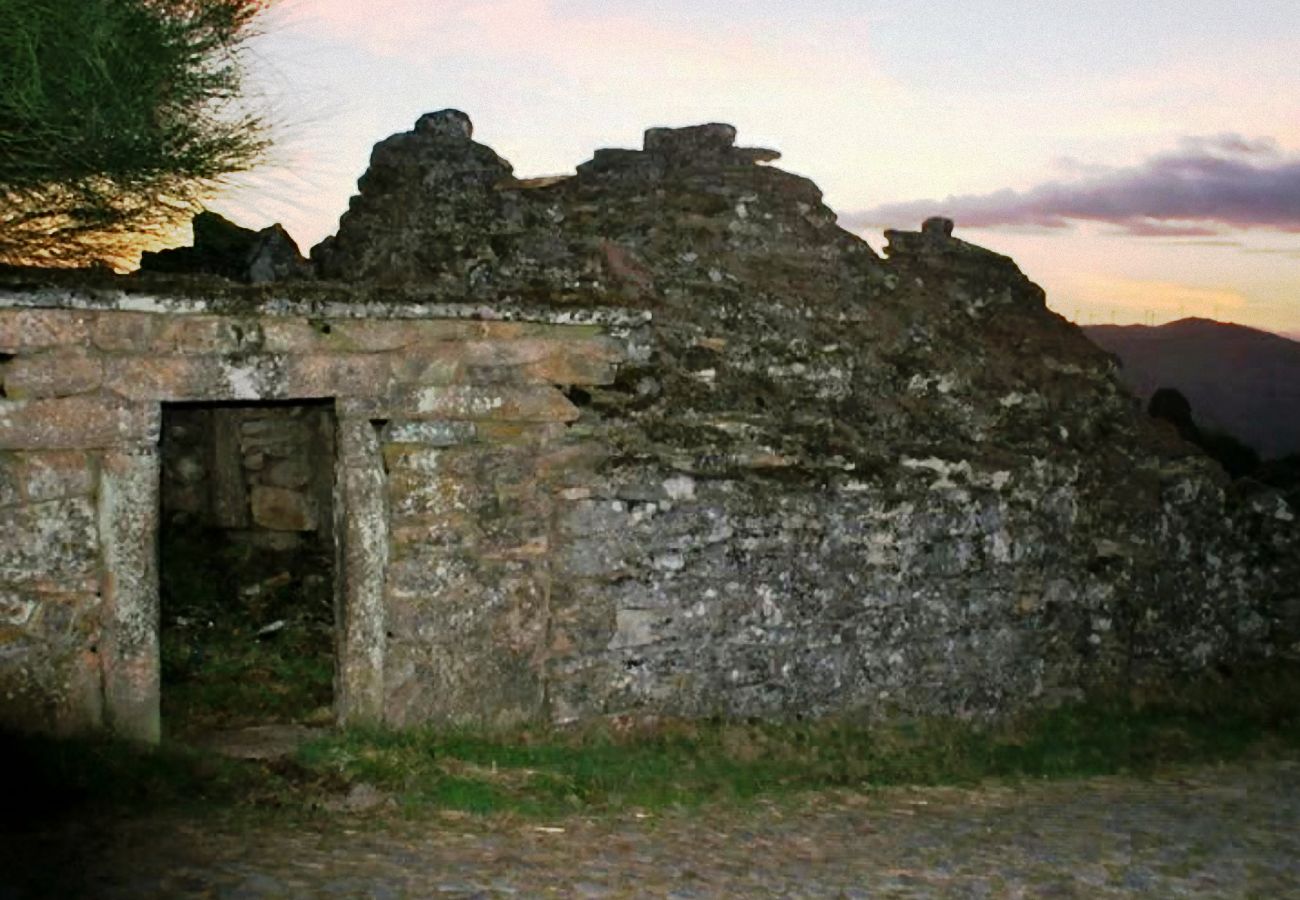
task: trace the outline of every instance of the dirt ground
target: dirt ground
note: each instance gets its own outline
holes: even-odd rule
[[[892,789],[862,793],[825,792],[751,806],[547,821],[432,813],[406,816],[385,801],[362,803],[365,813],[336,808],[302,816],[230,814],[208,820],[174,816],[108,824],[84,822],[6,839],[0,855],[0,900],[29,896],[131,898],[400,897],[1112,897],[1300,897],[1300,762],[1269,762],[1227,767],[1184,769],[1153,779],[1112,778],[957,789]]]

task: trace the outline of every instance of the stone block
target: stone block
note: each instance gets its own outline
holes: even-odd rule
[[[477,550],[485,559],[504,560],[526,560],[544,557],[550,552],[551,506],[548,496],[531,485],[523,491],[499,491],[488,497],[474,510],[481,534]]]
[[[480,641],[468,646],[459,642],[428,644],[404,641],[393,643],[385,670],[385,721],[394,728],[431,723],[497,728],[508,728],[540,719],[546,697],[540,663],[530,655],[502,652],[491,648],[487,634]]]
[[[523,380],[562,385],[598,385],[609,384],[614,381],[616,372],[614,361],[596,356],[568,352],[555,354],[525,365],[522,371]]]
[[[652,644],[658,639],[657,635],[658,627],[665,616],[662,611],[641,609],[621,609],[616,612],[615,631],[607,647],[612,650],[629,648]]]
[[[6,582],[57,586],[70,590],[78,588],[95,573],[99,560],[99,546],[94,507],[88,497],[64,500],[0,509],[0,565],[0,579]]]
[[[519,449],[537,455],[565,436],[567,429],[564,423],[550,422],[484,421],[475,424],[476,433],[481,443],[507,446],[512,449]]]
[[[53,645],[0,626],[0,699],[0,727],[65,735],[88,733],[103,726],[99,658],[93,650],[69,645]]]
[[[498,385],[550,383],[557,384],[596,384],[612,382],[615,364],[623,357],[619,348],[613,341],[591,339],[576,340],[536,337],[505,340],[468,340],[410,347],[394,358],[394,375],[397,382],[424,385],[451,385],[455,384]]]
[[[397,520],[413,517],[443,516],[466,512],[469,508],[476,490],[474,486],[449,474],[416,471],[407,469],[390,472],[387,486],[391,515]]]
[[[102,311],[95,319],[90,342],[97,348],[106,352],[146,354],[155,349],[157,336],[167,319],[159,314],[124,311]]]
[[[4,389],[7,396],[12,399],[60,397],[87,393],[99,389],[103,379],[103,363],[100,357],[82,354],[47,353],[34,356],[20,356],[8,364],[4,372]]]
[[[309,462],[303,455],[299,454],[289,458],[277,460],[266,466],[262,478],[266,484],[275,487],[290,489],[304,489],[311,483],[312,472]]]
[[[40,604],[40,598],[37,593],[30,591],[21,591],[13,589],[0,588],[0,627],[21,628],[29,624]]]
[[[195,355],[246,353],[260,351],[262,347],[263,337],[260,323],[258,319],[228,316],[194,315],[185,314],[167,317],[155,340],[155,347],[160,351]]]
[[[27,502],[34,503],[91,495],[95,487],[95,466],[89,455],[81,451],[33,451],[22,454],[22,489]]]
[[[398,384],[423,385],[451,385],[466,381],[464,358],[459,345],[452,342],[429,347],[413,347],[394,355],[391,362],[394,382]]]
[[[185,399],[206,400],[217,399],[226,390],[216,358],[198,358],[178,356],[133,356],[110,358],[104,363],[104,387],[122,397],[134,400],[178,400]]]
[[[309,496],[299,491],[263,485],[252,486],[250,493],[251,512],[254,523],[261,527],[277,531],[303,532],[316,530],[318,526],[318,516]]]
[[[475,424],[471,422],[413,421],[390,421],[383,428],[381,439],[385,444],[415,444],[431,447],[447,447],[471,442],[475,439],[477,431]]]
[[[556,340],[580,340],[601,337],[605,332],[605,327],[595,324],[560,324],[544,322],[492,320],[485,320],[478,323],[477,335],[484,340],[499,341],[509,341],[536,338]]]
[[[313,323],[303,319],[275,318],[268,317],[261,320],[262,346],[264,351],[272,353],[314,353],[327,351],[337,345],[337,341],[332,335],[332,330],[326,331],[329,326],[323,323]]]
[[[0,352],[13,354],[47,349],[81,347],[88,343],[94,317],[93,313],[71,310],[37,309],[0,309]]]
[[[0,400],[0,449],[26,450],[33,449],[89,449],[135,444],[153,444],[158,442],[161,410],[154,404],[127,403],[115,398],[84,396],[65,398],[12,401]]]
[[[285,389],[285,357],[271,354],[244,355],[233,361],[216,356],[194,356],[172,355],[145,357],[116,357],[105,360],[104,387],[120,396],[134,400],[175,401],[206,401],[283,399],[289,396]]]
[[[537,338],[510,340],[478,340],[465,342],[459,347],[468,365],[482,367],[495,367],[518,366],[539,361],[557,353],[556,345],[560,342]]]
[[[25,623],[15,622],[11,624],[24,626],[26,631],[47,642],[48,646],[71,646],[82,649],[93,647],[100,636],[98,609],[100,602],[98,593],[92,591],[70,592],[0,587],[0,607],[5,606],[6,600],[17,605],[21,614],[26,606],[32,610]]]
[[[430,343],[467,340],[473,337],[479,332],[478,323],[459,320],[405,320],[395,319],[385,320],[371,319],[367,320],[334,320],[329,323],[332,333],[342,347],[363,352],[380,352],[397,350]]]
[[[492,388],[474,386],[412,387],[406,386],[395,389],[387,401],[368,398],[359,398],[341,407],[342,414],[376,418],[436,419],[458,421],[570,422],[579,418],[579,411],[560,391],[552,387],[539,385]]]
[[[534,715],[547,629],[545,577],[537,565],[516,562],[492,564],[458,555],[434,552],[395,564],[390,586],[389,629],[396,637],[389,643],[388,682],[390,715],[397,715],[396,723],[428,716],[438,720],[474,721],[497,724],[502,711],[518,705],[524,696],[528,716]],[[429,680],[417,685],[410,680],[412,662],[428,663],[433,650],[441,665],[424,673]],[[431,688],[429,695],[415,696],[410,692]],[[394,693],[402,700],[394,704]]]
[[[451,510],[440,514],[395,518],[391,527],[392,554],[394,559],[403,559],[415,554],[436,550],[440,552],[455,552],[473,547],[480,535],[478,526],[472,515],[465,511]]]
[[[389,564],[386,588],[391,607],[390,618],[395,627],[402,621],[407,627],[397,629],[409,637],[429,637],[444,634],[452,626],[462,627],[486,609],[486,603],[475,602],[487,587],[476,577],[476,561],[472,553],[457,552],[452,548],[424,545],[408,545],[400,556],[394,555]]]
[[[23,497],[21,477],[22,468],[20,456],[12,453],[0,452],[0,507],[15,505],[23,501]]]
[[[393,375],[389,358],[380,354],[338,353],[288,357],[284,367],[283,395],[296,398],[323,398],[341,396],[385,396]]]

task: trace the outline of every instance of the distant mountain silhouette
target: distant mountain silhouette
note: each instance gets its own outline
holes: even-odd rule
[[[1187,318],[1160,326],[1090,325],[1083,330],[1097,345],[1119,357],[1123,364],[1121,375],[1126,384],[1146,401],[1160,387],[1176,388],[1190,402],[1194,419],[1202,429],[1226,431],[1257,450],[1266,459],[1300,452],[1300,342],[1244,326],[1199,318]]]

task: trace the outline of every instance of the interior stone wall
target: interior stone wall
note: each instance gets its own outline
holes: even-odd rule
[[[164,485],[162,508],[165,519],[204,527],[295,535],[320,535],[316,540],[332,547],[332,519],[329,515],[334,451],[332,412],[323,405],[279,404],[275,405],[177,405],[165,409],[162,434]]]
[[[162,523],[165,561],[168,540],[201,547],[203,553],[220,553],[243,560],[237,591],[254,590],[269,578],[293,576],[320,581],[323,588],[332,580],[333,534],[332,502],[335,461],[335,426],[331,403],[165,405],[162,424]]]

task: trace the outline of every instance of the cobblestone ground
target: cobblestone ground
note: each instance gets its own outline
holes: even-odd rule
[[[20,867],[0,877],[0,898],[32,896],[135,898],[640,896],[659,897],[1300,897],[1300,763],[1274,762],[1225,768],[1191,769],[1153,780],[1110,779],[981,788],[822,793],[760,806],[544,822],[431,814],[412,819],[388,810],[367,815],[323,813],[296,823],[156,819],[10,842],[5,854]]]

